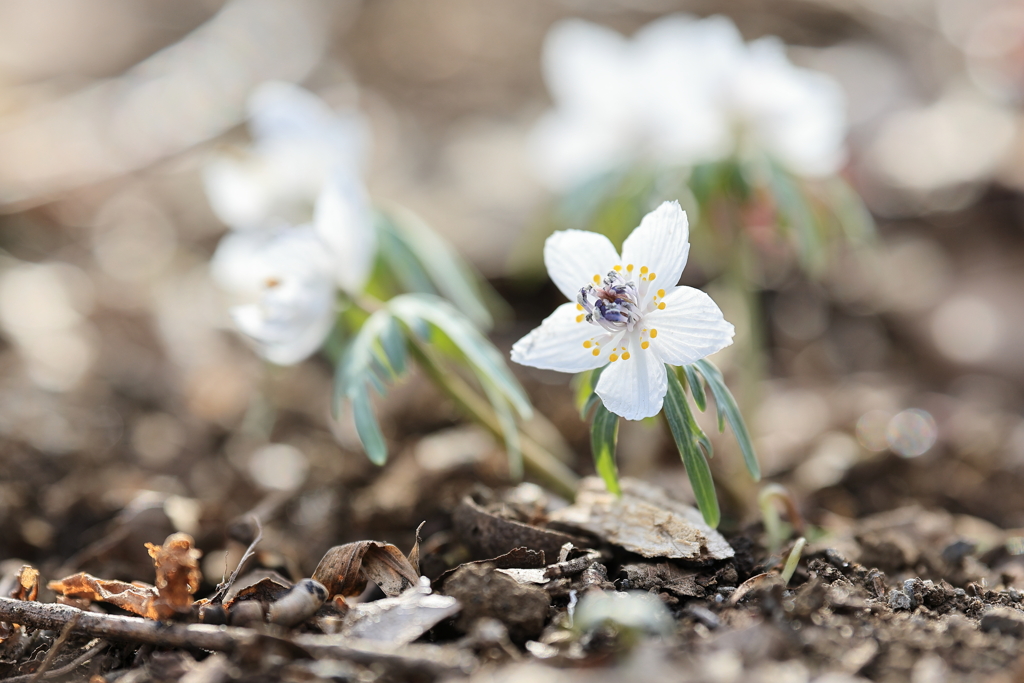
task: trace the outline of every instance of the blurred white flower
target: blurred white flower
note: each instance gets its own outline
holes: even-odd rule
[[[630,40],[605,27],[575,19],[559,22],[550,30],[544,46],[543,71],[556,107],[538,122],[532,142],[541,178],[555,190],[564,190],[602,172],[636,162],[670,165],[689,165],[736,156],[768,154],[797,174],[820,175],[836,172],[845,157],[843,142],[846,133],[845,102],[840,86],[825,75],[795,67],[787,60],[783,44],[775,38],[765,38],[746,44],[730,19],[720,16],[699,20],[675,13],[645,26]]]
[[[221,153],[213,157],[204,170],[203,180],[212,209],[223,222],[234,229],[260,229],[279,223],[301,224],[310,220],[314,204],[329,176],[345,175],[357,183],[367,141],[367,127],[362,118],[353,111],[338,114],[314,94],[294,84],[270,81],[256,89],[248,101],[249,125],[253,140],[250,148]]]
[[[260,86],[249,100],[252,147],[233,155],[219,154],[203,169],[207,196],[216,215],[233,229],[220,243],[211,265],[214,279],[226,290],[247,302],[231,310],[236,326],[256,343],[257,349],[267,360],[284,365],[300,362],[320,347],[334,323],[334,298],[337,287],[354,294],[360,292],[372,269],[377,244],[371,206],[359,174],[367,136],[365,122],[355,113],[338,114],[313,94],[293,84],[273,82]]]
[[[689,252],[687,218],[677,202],[666,202],[647,215],[625,241],[621,258],[607,237],[593,232],[574,230],[555,232],[545,243],[544,256],[549,275],[561,291],[575,303],[563,304],[537,328],[513,345],[511,359],[526,366],[576,373],[612,364],[601,375],[595,390],[609,411],[634,421],[658,414],[667,391],[666,364],[677,366],[689,364],[731,345],[734,329],[707,293],[688,287],[677,285]]]
[[[211,264],[212,275],[219,285],[243,303],[232,308],[231,314],[238,329],[254,342],[257,350],[267,360],[280,365],[288,365],[300,362],[316,351],[323,344],[335,322],[335,259],[312,225],[261,231],[253,230],[230,233],[220,242]]]

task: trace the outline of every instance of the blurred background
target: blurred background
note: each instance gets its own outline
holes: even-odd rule
[[[265,564],[307,576],[327,547],[360,537],[407,543],[421,518],[443,533],[443,514],[473,482],[503,483],[504,456],[490,438],[463,422],[426,381],[416,375],[395,389],[380,409],[394,457],[382,470],[365,460],[350,425],[330,419],[331,367],[317,358],[287,369],[264,365],[236,335],[206,266],[224,228],[209,210],[200,176],[205,159],[224,144],[244,140],[245,97],[269,78],[301,83],[335,105],[357,103],[370,119],[374,144],[366,178],[374,201],[400,203],[420,213],[496,285],[516,312],[492,337],[504,351],[561,301],[553,285],[523,277],[511,255],[543,227],[551,202],[528,158],[527,135],[550,101],[541,73],[541,50],[547,29],[560,17],[579,16],[628,34],[670,11],[729,15],[747,38],[780,35],[794,62],[835,76],[848,94],[850,161],[842,173],[864,198],[879,226],[875,243],[844,252],[816,279],[789,268],[761,282],[768,375],[746,412],[766,477],[791,487],[811,520],[824,524],[916,502],[974,515],[1004,527],[1024,527],[1024,351],[1024,0],[628,0],[434,0],[315,1],[311,0],[1,0],[0,16],[0,559],[21,558],[54,576],[59,568],[148,581],[152,570],[142,545],[177,529],[194,534],[207,555],[204,571],[214,584],[244,549],[245,533],[233,521],[255,509],[266,522]],[[628,423],[621,430],[619,459],[622,474],[659,479],[689,496],[684,473],[666,430],[659,424]],[[575,415],[567,376],[515,368],[537,406],[568,438],[576,471],[591,473],[586,425]],[[698,264],[688,284],[706,286]],[[269,433],[263,415],[278,415]]]

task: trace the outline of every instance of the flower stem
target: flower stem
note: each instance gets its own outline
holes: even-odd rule
[[[491,406],[458,375],[443,367],[430,351],[417,342],[411,342],[409,346],[410,351],[424,371],[437,386],[456,403],[463,412],[483,426],[499,440],[503,438],[501,425]],[[520,430],[519,439],[525,467],[530,473],[554,492],[571,500],[575,497],[579,478],[573,471],[534,439]]]

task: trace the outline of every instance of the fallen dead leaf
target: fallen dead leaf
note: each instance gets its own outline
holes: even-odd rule
[[[23,565],[19,571],[17,578],[17,584],[10,594],[10,597],[21,600],[36,601],[38,593],[38,581],[40,573],[38,569],[36,569],[29,565]]]
[[[618,497],[607,491],[602,480],[596,477],[589,477],[581,482],[576,501],[573,505],[552,512],[549,517],[552,523],[593,534],[605,542],[649,558],[666,558],[702,562],[726,559],[734,556],[734,551],[721,534],[707,525],[697,509],[671,498],[660,488],[635,479],[625,478],[621,479],[622,496]]]
[[[192,597],[202,581],[202,575],[197,562],[203,553],[194,547],[194,540],[190,535],[183,533],[176,533],[168,536],[163,545],[146,543],[149,554],[153,558],[156,572],[156,587],[158,591],[158,597],[154,604],[154,609],[161,619],[189,612],[193,601]]]
[[[158,592],[155,586],[139,582],[128,583],[121,581],[100,579],[84,572],[80,572],[67,577],[49,582],[48,587],[67,599],[74,601],[103,601],[138,615],[152,619],[158,619],[158,613],[154,608],[153,603],[158,597]]]
[[[417,571],[403,553],[395,546],[388,543],[372,541],[360,541],[330,548],[325,554],[311,577],[325,586],[331,599],[335,596],[350,597],[360,595],[369,580],[378,585],[388,597],[395,597],[417,583],[419,577]]]
[[[557,558],[560,548],[566,543],[584,545],[581,539],[562,532],[542,528],[503,517],[492,513],[485,509],[470,496],[466,496],[453,513],[453,520],[457,534],[470,548],[478,559],[496,557],[507,553],[517,548],[523,547],[542,552],[549,558]]]

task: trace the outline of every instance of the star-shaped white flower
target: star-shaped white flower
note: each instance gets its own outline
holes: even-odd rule
[[[543,57],[544,75],[556,107],[539,121],[531,141],[541,178],[556,190],[566,190],[597,174],[637,162],[684,166],[724,159],[732,155],[746,157],[767,154],[800,175],[818,176],[835,172],[845,159],[844,139],[846,132],[845,101],[839,85],[828,76],[791,65],[780,40],[769,37],[746,44],[732,21],[719,15],[698,21],[689,15],[671,14],[647,25],[629,39],[606,27],[573,18],[555,24],[546,38]]]
[[[212,275],[219,285],[242,303],[231,308],[231,315],[238,329],[252,341],[260,355],[279,366],[299,363],[320,348],[335,323],[335,295],[334,260],[330,251],[311,225],[278,230],[234,232],[226,236],[219,244],[211,264]]]
[[[546,266],[553,281],[572,302],[561,305],[541,325],[513,345],[511,358],[520,364],[570,373],[582,372],[611,364],[602,374],[595,390],[608,410],[633,421],[658,414],[667,391],[666,365],[678,366],[690,364],[731,344],[735,329],[708,295],[697,289],[677,285],[689,252],[687,217],[677,202],[666,202],[647,215],[624,243],[621,258],[607,237],[593,232],[574,230],[556,232],[546,242],[544,252]]]

